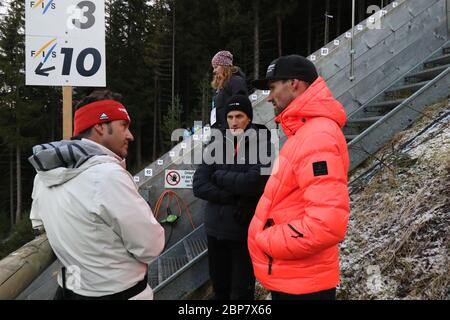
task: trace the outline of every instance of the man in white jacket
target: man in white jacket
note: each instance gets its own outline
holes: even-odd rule
[[[30,218],[34,229],[45,229],[51,246],[63,266],[58,278],[59,287],[54,299],[153,299],[153,293],[147,282],[147,266],[164,248],[164,230],[155,219],[150,207],[140,195],[132,177],[125,168],[125,160],[128,150],[128,143],[134,140],[129,128],[130,119],[125,108],[117,99],[117,95],[105,90],[92,93],[78,104],[74,120],[74,139],[35,146],[29,160],[37,171],[32,196],[33,200]]]

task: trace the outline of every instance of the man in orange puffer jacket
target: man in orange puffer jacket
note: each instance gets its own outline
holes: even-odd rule
[[[276,116],[275,121],[281,125],[288,139],[281,150],[249,227],[248,244],[256,277],[263,286],[272,291],[272,299],[336,299],[336,287],[339,282],[339,260],[338,243],[344,239],[349,217],[349,199],[347,183],[349,159],[346,141],[341,129],[346,121],[345,109],[333,96],[323,79],[318,76],[314,64],[305,58],[297,55],[282,56],[273,61],[268,68],[266,78],[254,81],[253,85],[259,89],[270,90],[268,101],[273,104]]]

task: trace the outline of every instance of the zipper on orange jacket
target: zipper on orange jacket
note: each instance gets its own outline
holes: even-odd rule
[[[272,271],[272,267],[273,259],[270,255],[266,254],[269,260],[268,265],[268,274],[271,275]],[[266,224],[264,226],[264,230],[273,226],[274,224],[274,220],[272,218],[268,218],[270,219],[267,219]]]

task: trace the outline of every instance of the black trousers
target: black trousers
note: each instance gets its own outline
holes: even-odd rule
[[[240,242],[228,240],[219,240],[214,237],[208,236],[208,248],[209,270],[210,275],[216,300],[254,300],[255,280],[251,259],[248,250],[246,242]]]
[[[336,300],[336,288],[332,288],[332,289],[316,292],[314,293],[297,295],[289,294],[281,292],[271,291],[272,296],[272,300]]]

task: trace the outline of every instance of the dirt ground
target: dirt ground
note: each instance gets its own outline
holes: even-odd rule
[[[400,133],[386,146],[350,176],[351,186],[351,215],[346,239],[341,245],[341,272],[342,282],[338,291],[338,298],[343,299],[450,299],[449,235],[450,195],[450,103],[446,101],[428,108],[423,117],[407,130]],[[363,175],[368,169],[370,174]],[[375,170],[369,171],[376,164]]]

